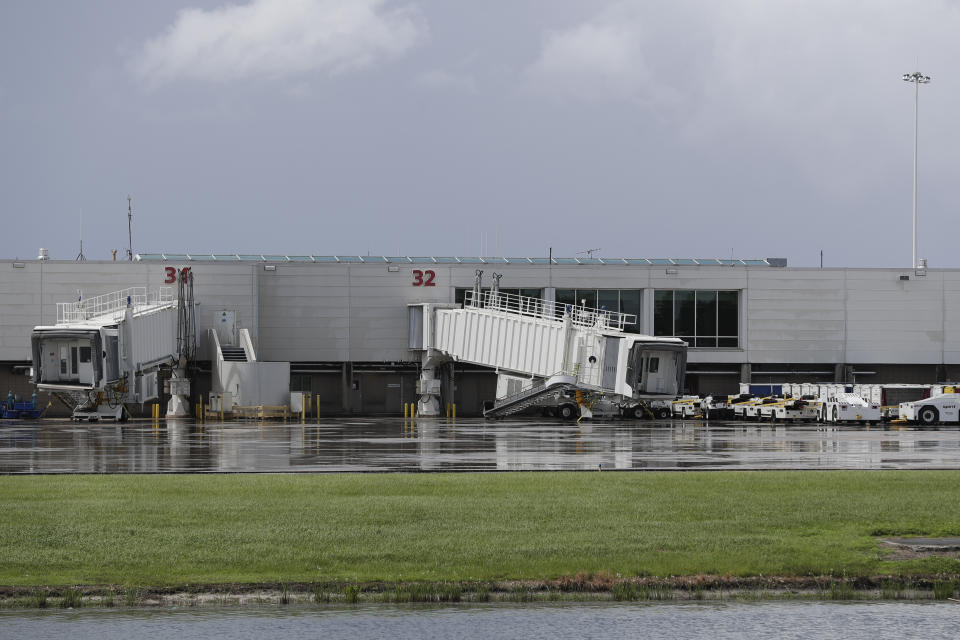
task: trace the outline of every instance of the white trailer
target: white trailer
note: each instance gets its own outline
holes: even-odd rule
[[[908,422],[926,425],[960,421],[960,396],[956,393],[947,393],[910,402],[899,404],[899,418]]]

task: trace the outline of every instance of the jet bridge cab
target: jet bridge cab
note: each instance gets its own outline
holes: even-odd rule
[[[117,327],[92,327],[86,328],[51,326],[35,328],[31,337],[34,373],[34,382],[43,389],[56,390],[100,389],[106,384],[120,379],[118,344],[119,340]]]
[[[682,393],[686,369],[686,343],[679,339],[657,338],[655,342],[638,339],[630,348],[626,378],[626,382],[633,391],[632,396],[637,399],[663,397],[675,398]]]

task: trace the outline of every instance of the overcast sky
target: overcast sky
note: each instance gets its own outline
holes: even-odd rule
[[[74,259],[82,233],[87,259],[109,259],[111,248],[125,255],[127,194],[132,195],[134,252],[462,255],[568,256],[592,249],[604,257],[785,257],[795,266],[832,266],[910,266],[915,89],[900,76],[918,69],[933,79],[920,89],[920,253],[935,267],[960,267],[960,75],[960,3],[951,1],[827,0],[622,1],[556,0],[461,2],[446,0],[260,0],[241,2],[124,0],[6,0],[0,4],[0,206],[4,257],[34,257],[43,246],[57,259]]]

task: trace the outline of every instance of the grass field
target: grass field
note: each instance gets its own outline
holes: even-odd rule
[[[17,587],[72,585],[139,585],[154,587],[272,582],[351,581],[471,581],[554,578],[582,573],[635,576],[720,575],[755,576],[960,574],[960,560],[951,557],[892,561],[877,542],[877,535],[960,535],[960,471],[882,472],[831,472],[545,473],[461,474],[48,476],[0,478],[0,585]]]

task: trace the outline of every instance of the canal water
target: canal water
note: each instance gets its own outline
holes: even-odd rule
[[[789,603],[641,604],[578,603],[572,604],[370,607],[319,609],[282,608],[278,609],[110,611],[93,610],[26,612],[0,612],[0,638],[99,640],[138,638],[210,638],[257,639],[266,637],[301,638],[520,638],[557,640],[567,638],[661,638],[759,639],[840,638],[847,640],[955,639],[960,629],[960,605],[952,603]]]
[[[825,469],[911,469],[960,468],[960,428],[948,427],[786,425],[714,421],[595,421],[578,424],[539,419],[488,421],[481,419],[321,418],[320,422],[286,423],[161,421],[117,424],[58,421],[0,423],[0,474],[69,473],[336,472],[499,471],[557,470]]]

